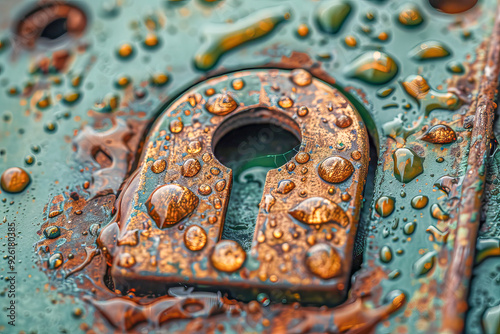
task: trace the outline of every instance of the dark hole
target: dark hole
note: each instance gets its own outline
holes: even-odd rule
[[[271,169],[280,167],[294,156],[300,146],[300,142],[295,135],[283,128],[273,124],[265,123],[263,124],[249,124],[230,131],[219,140],[215,148],[214,153],[218,160],[224,165],[232,169],[233,173],[233,183],[222,235],[222,239],[234,240],[241,244],[244,249],[248,252],[252,243],[256,219],[259,210],[258,206],[261,200],[267,172]]]
[[[94,148],[92,151],[92,155],[95,161],[99,164],[101,168],[107,168],[111,166],[113,161],[113,159],[105,152],[100,148],[98,147],[99,148]]]
[[[52,40],[54,40],[66,34],[67,32],[67,19],[65,18],[60,18],[53,21],[46,26],[43,30],[40,36],[40,37],[45,38]]]

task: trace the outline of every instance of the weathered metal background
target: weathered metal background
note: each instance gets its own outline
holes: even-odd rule
[[[3,1],[0,6],[0,170],[3,174],[0,231],[5,262],[0,262],[0,274],[5,281],[0,299],[3,307],[8,307],[11,271],[15,269],[16,327],[9,326],[6,309],[0,317],[0,332],[52,333],[59,332],[214,332],[455,333],[498,333],[500,326],[500,244],[498,178],[500,156],[496,148],[494,120],[500,44],[497,2],[484,0],[462,13],[472,1],[274,1],[194,1],[38,2]],[[287,276],[258,278],[270,289],[250,293],[245,303],[197,286],[193,292],[179,287],[168,290],[168,295],[156,298],[113,286],[117,274],[114,244],[134,249],[136,231],[120,235],[108,227],[118,209],[114,202],[121,189],[135,189],[134,178],[121,185],[141,164],[142,145],[148,150],[148,134],[158,116],[165,120],[164,136],[186,136],[196,114],[183,112],[182,123],[165,111],[177,98],[207,116],[209,97],[205,80],[210,79],[216,94],[243,92],[253,84],[250,76],[239,83],[228,81],[244,73],[259,73],[265,83],[277,67],[284,76],[294,77],[289,70],[303,68],[315,77],[313,86],[329,84],[346,97],[359,114],[379,155],[375,178],[363,195],[374,200],[364,203],[358,225],[364,245],[363,264],[354,275],[346,301],[301,305],[285,294],[272,294],[274,283]],[[311,188],[304,181],[289,196],[305,198],[316,191],[336,202],[352,203],[344,208],[353,223],[360,207],[349,183]],[[52,41],[37,36],[52,36],[44,28],[56,18],[66,18],[67,35]],[[22,191],[23,182],[8,182],[17,171],[3,172],[14,166],[28,172],[31,183]],[[14,268],[9,260],[8,233],[14,222],[17,243]],[[287,81],[269,89],[290,98],[300,86]],[[289,109],[289,115],[299,115],[299,106],[275,99],[269,105]],[[135,193],[124,192],[120,203],[127,207]],[[356,171],[362,176],[368,168],[365,155]],[[136,263],[128,255],[120,257],[123,265],[133,267]],[[199,95],[183,93],[201,82]],[[326,117],[324,123],[333,128],[337,117]],[[332,142],[331,153],[345,149]],[[209,234],[210,248],[218,237]],[[154,168],[163,173],[161,161]],[[143,251],[157,247],[141,245]]]

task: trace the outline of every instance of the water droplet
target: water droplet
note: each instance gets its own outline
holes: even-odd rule
[[[384,98],[389,96],[394,90],[395,89],[391,87],[388,87],[384,88],[377,90],[377,96],[380,97]]]
[[[164,171],[166,167],[166,161],[163,159],[159,159],[155,161],[154,161],[153,165],[152,163],[151,170],[155,173],[160,173]]]
[[[206,244],[207,240],[207,236],[204,229],[197,225],[192,225],[188,228],[187,228],[184,234],[184,242],[187,248],[192,251],[198,251],[204,248]]]
[[[307,24],[303,23],[302,23],[298,26],[297,31],[297,35],[300,37],[304,37],[308,36],[309,32],[309,28]]]
[[[44,93],[40,98],[37,103],[37,107],[40,109],[45,109],[51,105],[51,99],[49,94]]]
[[[198,198],[192,191],[185,187],[174,184],[169,184],[158,187],[153,192],[145,203],[149,214],[154,220],[160,229],[165,228],[177,223],[192,212],[195,209],[199,202]]]
[[[375,210],[378,212],[380,216],[385,217],[389,216],[394,210],[395,208],[395,200],[393,197],[385,196],[381,196],[377,201],[375,205]]]
[[[408,56],[415,60],[426,60],[446,57],[450,55],[449,49],[441,43],[436,41],[428,41],[418,45],[409,52]]]
[[[56,269],[60,267],[63,263],[63,255],[60,253],[53,253],[55,254],[51,255],[48,261],[48,265],[49,269]]]
[[[423,22],[423,18],[419,10],[415,5],[411,4],[406,4],[401,10],[398,17],[399,22],[405,26],[410,27],[418,26],[419,25]]]
[[[441,177],[434,183],[435,187],[449,195],[450,192],[455,189],[457,185],[458,185],[460,180],[457,178],[446,175]]]
[[[303,164],[308,162],[310,158],[310,155],[308,153],[304,152],[299,152],[295,157],[296,162],[300,164]]]
[[[336,125],[340,128],[346,128],[352,125],[352,118],[346,115],[342,115],[338,117],[336,121]]]
[[[121,253],[119,256],[117,265],[124,268],[129,268],[133,266],[136,262],[135,257],[132,255],[128,253]]]
[[[203,162],[207,163],[208,162],[212,159],[212,157],[210,153],[204,153],[202,156],[202,158]]]
[[[323,279],[329,279],[339,275],[341,273],[342,261],[340,256],[336,250],[329,244],[324,243],[320,243],[315,245],[308,249],[306,253],[306,265],[311,272],[315,275]]]
[[[411,206],[416,209],[423,209],[428,203],[428,197],[424,195],[416,195],[411,201]]]
[[[286,168],[287,170],[291,172],[292,171],[296,168],[296,164],[292,161],[291,161],[287,163]]]
[[[198,187],[198,193],[201,195],[206,196],[210,194],[211,194],[212,190],[210,186],[207,184],[203,184]]]
[[[433,267],[435,262],[436,256],[436,252],[434,251],[430,251],[425,254],[419,259],[414,263],[413,269],[417,276],[421,276],[427,274]]]
[[[151,49],[156,48],[159,44],[159,40],[156,34],[152,33],[148,33],[144,39],[143,44],[147,49]]]
[[[202,146],[200,141],[198,140],[193,140],[192,142],[191,140],[187,146],[187,152],[191,154],[195,154],[201,151]]]
[[[406,235],[412,235],[416,227],[416,223],[414,222],[408,222],[403,228],[403,230]]]
[[[351,155],[352,159],[356,160],[360,160],[362,156],[360,151],[356,150],[352,152]]]
[[[346,68],[346,75],[348,76],[357,78],[368,83],[377,84],[383,84],[393,79],[397,73],[398,67],[395,61],[391,57],[384,53],[379,51],[369,51],[354,59]]]
[[[441,124],[430,127],[419,139],[429,142],[437,144],[447,144],[456,141],[457,137],[455,132],[452,128],[444,124]]]
[[[152,85],[155,86],[159,87],[163,86],[167,84],[169,80],[169,76],[165,73],[159,72],[153,74],[150,79]]]
[[[119,57],[124,59],[128,58],[132,56],[134,52],[134,49],[132,45],[127,43],[124,43],[118,48],[117,53]]]
[[[223,94],[218,94],[214,95],[209,99],[205,105],[205,108],[211,113],[219,116],[223,116],[228,114],[235,110],[238,106],[237,102],[234,99],[229,93],[225,93]]]
[[[492,256],[500,256],[500,239],[496,238],[487,238],[481,237],[477,239],[476,250],[476,264],[480,263],[486,259]]]
[[[352,48],[357,46],[357,41],[355,37],[351,35],[349,35],[345,37],[344,41],[347,46]]]
[[[298,109],[297,114],[297,115],[301,117],[305,117],[308,113],[309,111],[307,107],[303,106],[302,106]]]
[[[345,2],[339,1],[333,1],[324,3],[319,6],[316,13],[316,20],[319,28],[325,32],[333,34],[337,33],[341,28],[344,22],[348,16],[351,11],[351,5]]]
[[[399,148],[393,153],[394,167],[394,175],[400,182],[407,183],[423,172],[423,163],[424,159],[418,156],[415,152],[408,148]]]
[[[220,192],[224,190],[226,186],[226,180],[222,179],[218,181],[217,181],[215,185],[215,187],[216,191]]]
[[[461,74],[465,72],[464,66],[459,62],[457,61],[450,61],[447,65],[446,67],[449,72],[457,74]]]
[[[417,100],[422,107],[427,116],[432,111],[436,109],[453,110],[459,109],[460,101],[457,95],[453,93],[445,93],[439,92],[430,88],[426,80],[421,75],[410,75],[401,83],[406,92]]]
[[[268,295],[264,293],[259,293],[256,298],[258,302],[262,304],[264,307],[268,306],[271,302]]]
[[[289,180],[281,180],[278,184],[278,186],[276,190],[276,192],[282,194],[286,194],[291,191],[295,188],[295,184],[293,181]]]
[[[182,131],[183,127],[183,122],[175,119],[171,121],[169,127],[171,132],[174,133],[179,133]]]
[[[31,180],[29,175],[24,169],[17,167],[11,167],[4,171],[1,176],[0,180],[1,188],[5,191],[11,193],[17,193],[21,192],[26,189],[26,187],[30,184]]]
[[[478,0],[459,0],[461,1],[453,0],[429,0],[430,5],[440,11],[445,13],[452,14],[456,14],[464,12],[470,9],[475,6]]]
[[[449,232],[448,230],[444,231],[444,232],[439,230],[437,227],[430,225],[426,230],[426,232],[430,233],[436,242],[441,243],[443,244],[447,242],[447,239]]]
[[[60,228],[56,226],[48,226],[43,232],[44,236],[48,239],[54,239],[59,237],[61,233]]]
[[[443,210],[440,205],[436,203],[437,204],[433,204],[430,209],[432,217],[437,219],[440,220],[447,220],[450,218],[448,213]]]
[[[186,160],[185,160],[181,168],[181,174],[185,177],[192,177],[196,175],[197,175],[201,168],[201,164],[200,163],[197,159],[191,158]]]
[[[89,230],[90,235],[94,236],[98,236],[99,235],[100,225],[98,223],[94,223],[90,225]]]
[[[380,254],[379,254],[381,262],[387,263],[391,261],[393,256],[392,253],[392,249],[388,246],[383,246],[380,250]]]
[[[318,171],[319,175],[324,181],[332,183],[339,183],[343,182],[349,178],[354,172],[354,168],[351,162],[342,157],[338,156],[333,156],[326,159],[319,164]]]
[[[130,83],[131,82],[131,78],[130,77],[125,75],[122,75],[118,77],[115,82],[115,86],[118,88],[123,88],[127,87]]]
[[[270,194],[266,194],[264,197],[264,202],[263,206],[264,210],[268,213],[270,212],[271,208],[275,203],[276,201],[275,197]]]
[[[242,247],[235,241],[231,240],[220,240],[215,246],[213,252],[211,256],[211,261],[213,265],[217,270],[230,273],[235,271],[241,268],[246,258],[246,254]]]
[[[215,175],[219,175],[221,171],[220,170],[218,167],[213,167],[210,169],[210,173],[215,176]]]
[[[283,236],[283,232],[279,229],[275,229],[273,232],[273,237],[277,239],[279,239]]]
[[[312,76],[310,73],[303,69],[296,69],[291,72],[291,78],[293,83],[301,87],[309,85],[312,83]]]
[[[341,200],[345,202],[349,201],[351,198],[350,194],[346,192],[343,192],[341,195]]]
[[[327,199],[319,197],[312,197],[303,201],[291,209],[287,212],[293,217],[304,224],[315,225],[322,224],[330,222],[334,222],[344,227],[349,224],[349,217],[341,207]]]
[[[279,100],[278,102],[279,106],[286,109],[292,107],[294,102],[293,101],[290,97],[286,96],[282,96]]]

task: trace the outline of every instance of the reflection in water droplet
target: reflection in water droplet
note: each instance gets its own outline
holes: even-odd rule
[[[456,141],[457,137],[455,132],[452,128],[444,124],[441,124],[430,127],[419,139],[429,142],[437,144],[447,144]]]
[[[166,167],[166,161],[163,159],[157,159],[159,160],[155,160],[151,167],[151,170],[155,173],[160,173],[164,171]]]
[[[400,182],[407,183],[423,172],[423,163],[424,159],[418,156],[415,152],[408,148],[399,148],[393,153],[394,167],[394,175]]]
[[[291,72],[291,79],[293,83],[299,86],[306,86],[312,83],[312,76],[310,73],[303,69],[296,69]]]
[[[428,197],[424,195],[416,195],[411,201],[411,206],[416,209],[423,209],[428,203]]]
[[[340,256],[336,250],[329,244],[324,243],[320,243],[315,245],[308,249],[306,253],[306,265],[311,272],[315,275],[323,279],[329,279],[339,275],[341,273],[342,261]]]
[[[302,106],[298,109],[297,114],[297,115],[301,117],[305,117],[308,113],[309,111],[307,107],[303,106]]]
[[[381,261],[387,263],[391,261],[392,259],[392,249],[388,246],[383,246],[380,250],[380,255],[379,253],[380,259]]]
[[[160,229],[165,228],[177,223],[192,212],[195,209],[199,202],[198,198],[192,191],[185,187],[174,184],[169,184],[158,187],[153,192],[145,203],[149,214],[154,220]]]
[[[276,190],[276,192],[281,194],[285,194],[289,192],[295,188],[295,184],[293,181],[289,180],[281,180],[278,184],[278,186]]]
[[[391,57],[384,53],[379,51],[368,51],[352,61],[346,68],[346,76],[357,78],[368,83],[377,84],[383,84],[393,79],[398,71],[398,67],[395,61]]]
[[[421,276],[427,274],[433,267],[435,262],[436,256],[437,253],[435,251],[431,251],[425,254],[414,263],[413,269],[417,276]]]
[[[447,238],[449,233],[449,230],[444,231],[444,232],[440,230],[436,227],[431,225],[426,230],[426,232],[430,233],[433,237],[435,242],[441,243],[443,244],[447,242]]]
[[[342,208],[335,203],[327,199],[319,197],[312,197],[303,201],[293,208],[288,212],[291,216],[303,223],[311,225],[324,224],[324,223],[333,222],[337,223],[344,227],[349,224],[349,220],[348,216]]]
[[[198,193],[205,196],[209,195],[212,191],[211,187],[207,184],[203,184],[198,187]]]
[[[332,183],[339,183],[343,182],[349,178],[354,172],[354,168],[351,162],[342,157],[338,156],[333,156],[326,159],[319,164],[318,171],[319,175],[324,181]]]
[[[169,80],[169,76],[167,74],[160,72],[159,73],[155,73],[152,75],[150,80],[152,85],[155,86],[159,87],[163,86],[167,84]]]
[[[404,225],[403,232],[407,235],[412,235],[416,227],[416,223],[414,222],[410,222]]]
[[[293,101],[290,97],[286,96],[282,96],[279,100],[278,102],[279,106],[286,109],[292,107],[294,102]]]
[[[194,141],[190,141],[187,147],[187,152],[191,154],[194,154],[200,152],[202,147],[201,142],[198,140],[192,140]]]
[[[171,132],[174,133],[179,133],[182,131],[183,127],[183,122],[179,120],[175,120],[175,119],[171,121],[169,127]]]
[[[408,56],[416,60],[426,60],[446,57],[450,55],[450,51],[446,46],[439,42],[435,41],[428,41],[418,45],[409,52]]]
[[[464,73],[465,71],[464,67],[461,62],[455,61],[450,61],[447,65],[447,70],[451,72],[451,73],[460,74]]]
[[[338,117],[336,121],[336,125],[340,128],[346,128],[352,125],[352,121],[351,117],[350,117],[346,115],[342,115]]]
[[[230,273],[235,271],[241,268],[246,258],[246,254],[242,247],[236,242],[232,240],[220,240],[216,245],[211,256],[211,261],[213,265],[217,270]]]
[[[440,205],[436,203],[437,204],[433,204],[430,209],[432,217],[433,217],[439,220],[447,220],[450,218],[448,213],[443,210]]]
[[[395,207],[395,200],[393,197],[385,196],[381,196],[377,201],[375,205],[375,210],[376,208],[377,213],[383,217],[386,217],[390,215],[394,211]]]
[[[222,179],[223,180],[220,180],[216,182],[215,187],[216,191],[220,192],[224,190],[226,186],[226,180]]]
[[[307,24],[303,23],[299,25],[297,29],[297,35],[300,37],[304,37],[308,36],[309,32],[309,28]]]
[[[205,108],[211,113],[219,116],[223,116],[229,114],[237,108],[238,104],[230,94],[225,93],[223,94],[218,94],[214,95],[209,99],[205,105]]]
[[[200,163],[197,159],[192,158],[185,160],[181,168],[181,174],[185,177],[192,177],[196,175],[197,175],[201,168],[201,164]]]
[[[316,20],[318,25],[322,31],[333,34],[337,33],[341,28],[344,22],[348,16],[351,11],[351,5],[345,2],[341,1],[331,1],[322,3],[318,8],[316,12]]]
[[[351,35],[349,35],[345,37],[344,41],[347,46],[351,47],[355,47],[357,45],[357,41],[355,37]]]
[[[430,88],[426,80],[421,75],[410,75],[401,83],[406,92],[418,101],[426,116],[432,111],[436,109],[453,110],[457,110],[461,103],[457,95],[453,93],[445,93],[434,90]]]
[[[131,44],[125,43],[120,46],[117,51],[118,56],[123,59],[128,58],[133,55],[134,50]]]
[[[300,164],[303,164],[308,162],[310,158],[310,155],[308,153],[304,152],[300,152],[295,156],[295,160]]]
[[[406,4],[401,10],[398,17],[399,22],[405,26],[410,27],[418,26],[419,25],[423,22],[423,18],[419,10],[415,5],[411,4]]]
[[[207,236],[205,230],[197,225],[192,225],[188,228],[187,228],[184,234],[184,242],[186,247],[192,251],[198,251],[204,248],[206,244],[207,240]]]
[[[2,174],[0,180],[1,188],[5,191],[11,193],[17,193],[21,192],[26,189],[26,187],[30,184],[31,180],[29,175],[24,169],[17,167],[12,167],[5,170]]]

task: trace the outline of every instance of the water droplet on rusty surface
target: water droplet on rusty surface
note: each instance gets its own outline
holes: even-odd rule
[[[48,261],[48,265],[49,269],[56,269],[60,267],[63,263],[64,262],[63,257],[64,256],[60,253],[53,253],[55,254],[51,255]]]
[[[192,140],[194,141],[190,141],[187,146],[187,152],[191,154],[195,154],[201,151],[202,146],[200,141],[198,140]]]
[[[320,243],[315,245],[308,249],[306,253],[306,265],[312,274],[323,279],[329,279],[339,275],[341,273],[342,261],[341,257],[335,249],[329,244],[324,243]]]
[[[338,117],[336,121],[336,125],[340,128],[346,128],[352,125],[352,118],[346,115],[342,115]]]
[[[291,72],[291,78],[293,83],[301,87],[306,86],[312,83],[312,75],[307,71],[303,69],[296,69]]]
[[[215,185],[215,187],[216,191],[220,192],[224,190],[226,186],[226,180],[224,179],[220,179],[222,180],[217,181]]]
[[[299,221],[306,224],[313,225],[322,224],[330,222],[334,222],[344,227],[349,224],[349,217],[342,208],[335,203],[327,199],[319,197],[312,197],[303,201],[291,209],[287,212],[293,217]]]
[[[414,197],[413,198],[411,201],[411,206],[416,209],[421,209],[425,208],[428,203],[428,197],[424,195],[418,195]]]
[[[297,27],[297,31],[296,32],[299,37],[305,37],[309,35],[309,28],[307,24],[303,23],[302,23]]]
[[[310,155],[308,153],[304,152],[299,152],[295,157],[295,159],[298,163],[303,164],[308,162],[310,158]]]
[[[155,173],[160,173],[164,171],[166,167],[166,161],[163,159],[157,159],[159,160],[155,160],[153,164],[151,166],[151,170]]]
[[[413,269],[417,276],[421,276],[426,274],[433,268],[435,261],[436,257],[436,253],[435,251],[431,251],[425,254],[414,263]]]
[[[346,75],[352,77],[357,78],[368,83],[377,84],[383,84],[393,79],[398,71],[398,67],[393,58],[382,52],[378,51],[369,51],[364,53],[352,61],[346,68]]]
[[[282,96],[279,100],[278,102],[279,106],[286,109],[292,107],[294,102],[293,101],[290,97],[286,96]]]
[[[435,41],[428,41],[418,45],[409,52],[408,56],[416,60],[426,60],[439,58],[443,58],[449,56],[451,52],[446,46],[439,42]]]
[[[302,106],[298,109],[297,114],[297,115],[301,117],[305,117],[309,112],[309,109],[307,107],[303,106]]]
[[[136,262],[135,257],[132,255],[128,253],[121,253],[118,258],[118,266],[125,268],[129,268],[133,266]]]
[[[149,214],[154,220],[160,229],[165,228],[177,223],[192,212],[195,209],[199,202],[198,198],[192,191],[185,187],[174,184],[169,184],[158,187],[153,192],[145,203]]]
[[[61,232],[59,227],[55,226],[48,226],[43,232],[44,236],[48,239],[54,239],[60,236]]]
[[[357,46],[357,41],[355,37],[351,35],[349,35],[345,37],[344,41],[347,46],[352,48]]]
[[[153,86],[160,87],[166,85],[169,81],[170,78],[169,77],[166,73],[158,72],[159,73],[155,73],[151,76],[150,81]]]
[[[212,191],[211,187],[207,184],[203,184],[198,187],[198,193],[205,196],[209,195]]]
[[[376,200],[375,209],[380,216],[385,217],[389,216],[394,211],[395,207],[395,199],[392,197],[386,196],[382,196]]]
[[[172,133],[179,133],[183,130],[183,126],[184,126],[183,122],[179,120],[175,120],[175,119],[170,122],[169,128]]]
[[[211,256],[211,260],[212,264],[217,270],[230,273],[240,269],[245,261],[246,257],[246,253],[240,245],[236,241],[230,240],[220,240],[215,246],[213,252]]]
[[[144,39],[143,41],[143,45],[147,48],[152,49],[158,46],[159,44],[159,40],[157,35],[153,33],[148,33]]]
[[[415,5],[411,4],[407,4],[401,9],[399,14],[398,17],[399,22],[405,26],[412,27],[420,25],[423,21],[423,18],[419,10]]]
[[[423,163],[424,159],[417,155],[415,152],[408,148],[399,148],[393,153],[394,167],[394,174],[396,178],[401,182],[406,183],[411,181],[417,176],[423,172]]]
[[[21,192],[26,189],[26,187],[30,184],[31,180],[30,176],[24,169],[17,167],[12,167],[5,170],[2,174],[0,180],[1,188],[5,191],[11,193],[17,193]]]
[[[291,172],[292,171],[296,168],[296,164],[292,161],[291,160],[288,164],[287,162],[286,169]]]
[[[275,229],[273,232],[273,237],[277,239],[279,239],[283,236],[283,232],[279,229]]]
[[[234,99],[230,94],[226,93],[222,94],[218,94],[214,95],[209,99],[205,105],[205,108],[211,113],[215,115],[222,116],[226,115],[230,113],[235,110],[238,106],[237,102]]]
[[[419,139],[429,142],[437,144],[447,144],[456,141],[457,137],[455,132],[452,128],[444,124],[441,124],[430,127]]]
[[[185,160],[181,168],[181,174],[185,177],[192,177],[196,175],[197,175],[201,168],[201,164],[200,163],[197,159],[191,158],[186,160]]]
[[[237,90],[241,90],[244,87],[245,83],[242,78],[237,78],[239,79],[234,79],[231,84],[232,84],[233,89]]]
[[[355,160],[360,160],[362,156],[361,154],[362,153],[357,150],[356,150],[351,153],[351,157]]]
[[[187,248],[192,251],[199,251],[205,247],[207,241],[207,237],[206,233],[204,229],[197,225],[192,225],[185,230],[184,237],[184,242]]]
[[[416,227],[416,223],[414,222],[409,222],[403,227],[403,231],[406,235],[410,235],[414,233]]]
[[[318,8],[316,12],[316,21],[320,29],[325,32],[333,34],[337,33],[341,28],[344,22],[350,13],[352,8],[350,4],[346,2],[340,1],[334,1],[332,2],[325,2],[321,4]]]
[[[118,48],[117,53],[119,57],[124,59],[128,58],[133,55],[134,51],[134,49],[132,45],[127,43],[124,43]]]
[[[293,181],[289,180],[282,180],[278,183],[278,187],[276,188],[276,192],[282,194],[286,194],[293,190],[295,188],[295,184]]]
[[[393,256],[392,251],[392,249],[388,246],[383,246],[380,250],[379,254],[381,262],[387,263],[391,261]]]
[[[445,13],[452,14],[456,14],[464,12],[472,8],[477,4],[478,0],[429,0],[430,5],[440,11]]]
[[[264,197],[264,201],[263,206],[264,210],[268,213],[270,212],[271,208],[275,203],[276,201],[275,197],[270,194],[266,194]]]
[[[351,162],[344,158],[339,156],[334,156],[327,158],[320,163],[318,170],[319,175],[324,181],[332,183],[340,183],[348,179],[354,172],[354,168]]]
[[[432,217],[437,219],[440,220],[448,220],[450,217],[448,213],[442,209],[440,205],[436,203],[432,205],[430,209]]]

